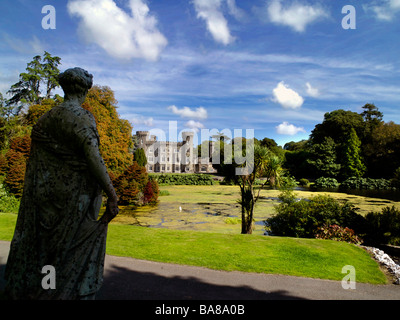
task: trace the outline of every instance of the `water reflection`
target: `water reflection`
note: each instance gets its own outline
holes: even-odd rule
[[[156,206],[152,207],[132,208],[128,207],[122,208],[119,214],[112,222],[116,224],[123,224],[136,225],[144,227],[159,228],[164,228],[180,230],[190,230],[229,233],[240,233],[241,229],[240,219],[241,215],[241,209],[238,204],[210,203],[167,203],[161,202]],[[264,234],[264,230],[262,220],[266,219],[268,215],[263,216],[262,214],[257,216],[254,234]]]

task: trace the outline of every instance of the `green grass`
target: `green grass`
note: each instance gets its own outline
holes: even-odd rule
[[[289,275],[336,280],[340,280],[345,276],[341,272],[343,266],[348,265],[354,266],[356,270],[357,281],[378,284],[388,283],[386,278],[379,268],[378,264],[362,249],[347,243],[323,240],[259,236],[253,235],[228,234],[172,230],[166,229],[147,228],[125,225],[110,224],[107,244],[107,254],[119,256],[125,256],[140,259],[179,264],[200,266],[218,270],[252,272]],[[17,215],[0,213],[0,240],[10,241],[12,237]]]

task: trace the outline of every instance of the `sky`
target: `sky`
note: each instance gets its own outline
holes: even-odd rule
[[[120,117],[129,120],[136,131],[166,132],[167,137],[172,123],[176,123],[178,133],[190,129],[197,133],[199,144],[205,129],[234,134],[235,129],[245,137],[246,130],[253,130],[256,139],[273,138],[279,145],[308,138],[315,125],[322,122],[326,112],[343,109],[360,113],[365,103],[374,103],[384,115],[384,121],[400,122],[400,0],[201,0],[1,0],[0,5],[0,91],[4,96],[35,55],[41,55],[46,51],[61,58],[60,71],[79,66],[93,74],[95,84],[110,87],[115,93]]]

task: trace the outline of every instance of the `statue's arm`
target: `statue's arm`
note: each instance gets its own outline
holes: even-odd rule
[[[88,166],[90,171],[97,180],[101,187],[105,192],[108,198],[106,213],[103,217],[103,221],[105,220],[106,223],[110,222],[118,213],[118,199],[117,195],[107,171],[104,161],[99,151],[98,141],[95,137],[87,140],[84,144],[84,150],[85,156],[87,160]]]

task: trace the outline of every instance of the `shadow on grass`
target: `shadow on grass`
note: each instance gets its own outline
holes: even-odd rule
[[[104,282],[102,287],[96,296],[96,300],[304,300],[300,298],[288,295],[287,291],[283,290],[272,292],[259,291],[247,286],[239,286],[217,285],[203,282],[196,278],[192,277],[181,277],[177,276],[171,277],[165,277],[149,272],[142,272],[134,271],[114,265],[104,278]]]

